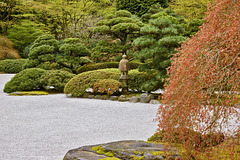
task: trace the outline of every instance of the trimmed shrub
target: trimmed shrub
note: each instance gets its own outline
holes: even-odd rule
[[[53,86],[55,90],[63,92],[61,91],[63,91],[65,86],[69,80],[73,78],[76,75],[71,73],[70,73],[66,71],[56,70],[49,70],[45,72],[42,76],[40,82],[44,89],[49,90],[51,90]]]
[[[84,65],[82,66],[77,69],[77,73],[81,73],[83,72],[95,70],[109,68],[118,68],[119,66],[119,62],[107,62],[103,63],[99,63],[91,64]],[[130,62],[130,68],[132,69],[136,69],[143,63],[137,62]]]
[[[116,90],[118,89],[113,89],[120,85],[115,82],[119,81],[120,75],[121,74],[119,70],[114,68],[109,68],[111,69],[103,69],[85,72],[79,74],[72,79],[68,82],[64,89],[64,93],[71,95],[69,96],[79,97],[83,95],[86,91],[86,89],[91,88],[97,88],[102,87],[103,93],[109,88],[108,86],[112,85],[112,90]],[[141,91],[141,87],[143,83],[151,78],[148,74],[144,72],[140,72],[137,70],[131,70],[129,73],[129,78],[128,85],[130,89],[137,91]],[[100,86],[99,82],[100,84],[101,82],[102,86]],[[104,84],[105,80],[106,84]]]
[[[29,69],[26,69],[22,71],[17,74],[8,82],[6,84],[4,88],[4,92],[11,93],[11,92],[20,91],[27,91],[39,89],[41,88],[41,84],[40,81],[41,77],[45,71],[45,70],[37,68],[33,68]]]
[[[5,60],[1,60],[0,63],[0,72],[9,73],[20,73],[18,72],[22,71],[23,65],[29,60],[27,59],[7,59]]]
[[[93,86],[93,91],[96,92],[107,93],[107,95],[111,95],[115,93],[119,92],[119,87],[120,89],[122,85],[119,81],[112,79],[102,79],[104,80],[100,80],[94,83]]]
[[[79,74],[70,80],[67,84],[64,89],[64,93],[68,95],[70,94],[71,96],[78,97],[82,96],[88,88],[92,88],[94,83],[102,79],[108,79],[110,77],[111,73],[106,72],[98,70],[94,71],[90,71]]]

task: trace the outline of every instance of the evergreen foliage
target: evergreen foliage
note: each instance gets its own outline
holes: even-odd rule
[[[0,34],[4,35],[6,34],[8,29],[14,22],[14,17],[13,15],[16,8],[17,2],[19,0],[1,0],[0,3]]]
[[[130,47],[129,43],[131,42],[133,38],[139,35],[140,28],[143,26],[143,23],[137,19],[134,19],[129,11],[123,10],[118,10],[120,11],[116,11],[115,14],[106,16],[103,20],[99,21],[96,25],[98,26],[94,28],[95,33],[96,32],[98,32],[102,34],[111,36],[114,40],[120,40],[121,52],[121,53],[126,54],[127,51]]]
[[[9,29],[8,28],[7,36],[14,44],[15,49],[16,49],[19,51],[22,58],[27,58],[27,55],[23,54],[22,54],[25,47],[29,45],[36,39],[41,35],[45,34],[46,31],[43,29],[43,25],[42,24],[38,24],[29,20],[25,20],[21,21],[22,22],[18,24],[18,23]]]
[[[75,72],[80,66],[89,63],[91,63],[91,60],[88,58],[83,56],[89,56],[90,54],[90,53],[89,49],[82,44],[80,43],[80,39],[76,38],[69,38],[64,40],[64,43],[59,49],[61,55],[56,58],[56,62],[62,66],[70,69]]]
[[[62,45],[61,42],[56,40],[54,36],[50,35],[42,35],[35,40],[34,43],[29,46],[26,50],[26,52],[29,52],[28,57],[29,55],[29,60],[24,66],[24,68],[35,68],[33,67],[41,68],[46,70],[55,69],[59,69],[63,68],[73,71],[71,72],[76,72],[77,68],[85,64],[93,62],[86,56],[90,55],[90,51],[85,46],[80,43],[80,39],[76,38],[69,38],[64,40]]]
[[[96,47],[93,48],[91,55],[91,59],[93,59],[95,63],[104,62],[109,62],[117,60],[120,57],[122,57],[122,53],[121,55],[122,49],[124,47],[121,47],[120,42],[121,41],[109,42],[105,40],[102,40],[97,43]]]
[[[58,49],[58,42],[53,35],[42,35],[35,40],[33,45],[29,48],[29,52],[28,57],[29,55],[29,60],[24,66],[24,68],[32,68],[40,66],[42,66],[42,63],[54,64]],[[46,69],[48,68],[43,68]]]
[[[195,1],[191,0],[172,0],[174,1],[170,1],[169,6],[180,15],[184,16],[188,21],[191,21],[195,19],[203,19],[205,17],[205,13],[207,10],[207,5],[208,3],[214,1],[212,0],[199,0]]]
[[[165,81],[167,71],[166,70],[170,65],[170,56],[175,53],[175,48],[178,48],[180,46],[180,42],[187,38],[183,36],[185,33],[185,25],[186,23],[183,18],[175,13],[175,12],[168,8],[164,9],[154,6],[147,14],[147,16],[142,16],[149,22],[139,30],[143,36],[136,38],[133,42],[133,46],[136,51],[136,57],[147,64],[143,64],[139,69],[141,71],[145,71],[151,74],[155,75],[154,78],[144,84],[142,89],[147,91],[156,90],[159,88],[163,88],[163,85]]]
[[[168,1],[170,0],[127,0],[129,1],[123,0],[116,0],[116,9],[119,10],[127,10],[133,14],[136,15],[140,17],[147,12],[148,12],[149,8],[153,5],[158,3],[164,8],[168,7]]]

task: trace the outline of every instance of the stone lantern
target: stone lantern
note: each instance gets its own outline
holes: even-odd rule
[[[128,90],[128,86],[127,83],[129,78],[128,76],[128,72],[130,69],[130,65],[128,59],[127,61],[127,57],[128,56],[124,55],[123,54],[122,59],[119,64],[119,70],[121,71],[121,75],[120,78],[123,82],[123,91],[122,89],[123,94],[127,94]]]

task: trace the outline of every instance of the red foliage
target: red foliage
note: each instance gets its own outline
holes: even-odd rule
[[[182,45],[177,54],[172,57],[172,64],[168,71],[169,71],[169,78],[167,82],[168,84],[165,89],[163,104],[159,108],[158,116],[159,126],[159,130],[165,129],[171,139],[171,133],[181,130],[181,128],[186,128],[198,131],[203,134],[213,133],[226,131],[230,118],[235,117],[237,125],[235,129],[239,128],[240,108],[236,105],[237,101],[236,94],[240,92],[240,73],[239,69],[240,63],[240,6],[239,0],[216,0],[214,3],[209,5],[205,22],[197,34]],[[182,136],[186,136],[187,133],[179,132]]]

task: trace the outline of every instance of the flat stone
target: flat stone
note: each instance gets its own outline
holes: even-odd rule
[[[105,152],[105,153],[109,152],[114,153],[115,157],[120,159],[129,160],[133,159],[133,157],[140,158],[144,156],[144,159],[146,160],[161,159],[159,160],[164,159],[164,154],[166,151],[168,155],[174,158],[176,157],[180,157],[176,149],[167,147],[162,144],[152,143],[142,141],[132,140],[125,140],[127,141],[110,142],[112,143],[101,144],[88,146],[84,146],[79,148],[68,151],[63,160],[74,160],[78,159],[83,160],[95,160],[94,158],[98,155],[96,151],[92,150],[92,147],[95,147],[100,146]],[[105,155],[101,155],[105,157],[107,156]]]
[[[110,98],[106,95],[103,95],[99,98],[103,100],[108,100]]]
[[[88,98],[90,99],[92,99],[96,96],[94,95],[89,95]]]
[[[116,101],[118,100],[118,96],[110,96],[109,100]]]
[[[71,151],[67,151],[69,152],[65,155],[64,160],[96,160],[100,159],[107,158],[107,156],[97,154],[93,152],[78,150],[80,151],[73,150],[69,150]]]
[[[101,95],[97,95],[96,94],[95,99],[100,99],[101,97]]]
[[[131,103],[135,103],[139,102],[139,98],[135,96],[134,96],[130,98],[129,102]]]
[[[82,96],[82,98],[88,98],[90,94],[91,93],[84,93]]]

